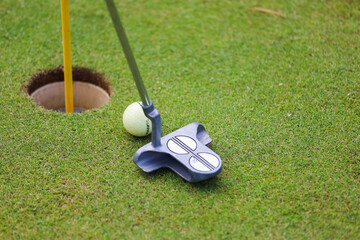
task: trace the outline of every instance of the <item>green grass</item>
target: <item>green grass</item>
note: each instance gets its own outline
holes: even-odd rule
[[[150,0],[134,1],[116,1],[148,91],[163,119],[163,133],[167,134],[191,122],[201,122],[214,140],[210,147],[223,158],[223,171],[219,176],[204,182],[191,185],[169,170],[163,169],[151,174],[143,173],[132,161],[132,156],[138,148],[150,141],[150,137],[136,138],[129,135],[122,126],[122,114],[128,104],[140,100],[103,1],[71,0],[72,57],[74,65],[91,68],[103,73],[112,85],[113,96],[106,106],[80,114],[61,114],[39,108],[21,89],[38,70],[52,68],[62,64],[62,47],[60,13],[60,1],[29,1],[1,0],[0,8],[0,239],[76,239],[80,238],[143,239],[360,239],[360,48],[359,33],[360,3],[354,0],[340,1],[273,0],[259,1],[169,1]],[[282,11],[287,18],[253,11],[253,6]]]

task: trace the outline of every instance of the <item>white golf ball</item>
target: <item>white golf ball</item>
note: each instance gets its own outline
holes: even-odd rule
[[[123,117],[123,123],[126,130],[131,134],[138,137],[141,137],[149,135],[152,131],[152,124],[150,119],[146,117],[143,111],[143,109],[141,105],[141,102],[134,102],[128,106],[124,112]]]

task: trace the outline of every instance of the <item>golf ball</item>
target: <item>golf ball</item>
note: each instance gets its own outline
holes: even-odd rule
[[[131,134],[135,136],[140,137],[146,136],[150,134],[152,130],[152,124],[150,119],[146,117],[143,111],[143,109],[141,105],[141,102],[134,102],[128,106],[124,112],[123,117],[123,124],[126,130]]]

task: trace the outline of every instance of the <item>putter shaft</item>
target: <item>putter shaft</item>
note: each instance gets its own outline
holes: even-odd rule
[[[120,41],[125,55],[130,69],[132,73],[135,82],[140,96],[142,101],[143,105],[146,106],[150,105],[150,100],[148,96],[142,79],[133,54],[128,40],[126,36],[125,31],[122,25],[118,12],[114,3],[113,0],[105,0],[115,28],[116,30],[117,35]]]

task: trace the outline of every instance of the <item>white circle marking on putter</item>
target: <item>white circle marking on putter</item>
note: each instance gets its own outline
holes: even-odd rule
[[[196,141],[189,137],[185,136],[176,136],[177,140],[178,139],[188,147],[192,150],[194,151],[197,147],[197,145]]]
[[[199,153],[199,155],[203,158],[209,163],[216,168],[217,167],[218,167],[220,162],[219,161],[217,157],[212,154],[208,153]]]
[[[195,169],[199,171],[209,171],[211,170],[207,167],[194,157],[191,157],[190,160],[190,165]]]
[[[167,146],[169,149],[170,150],[175,153],[178,154],[188,154],[188,152],[184,149],[181,147],[176,143],[173,140],[169,140],[167,144]]]

